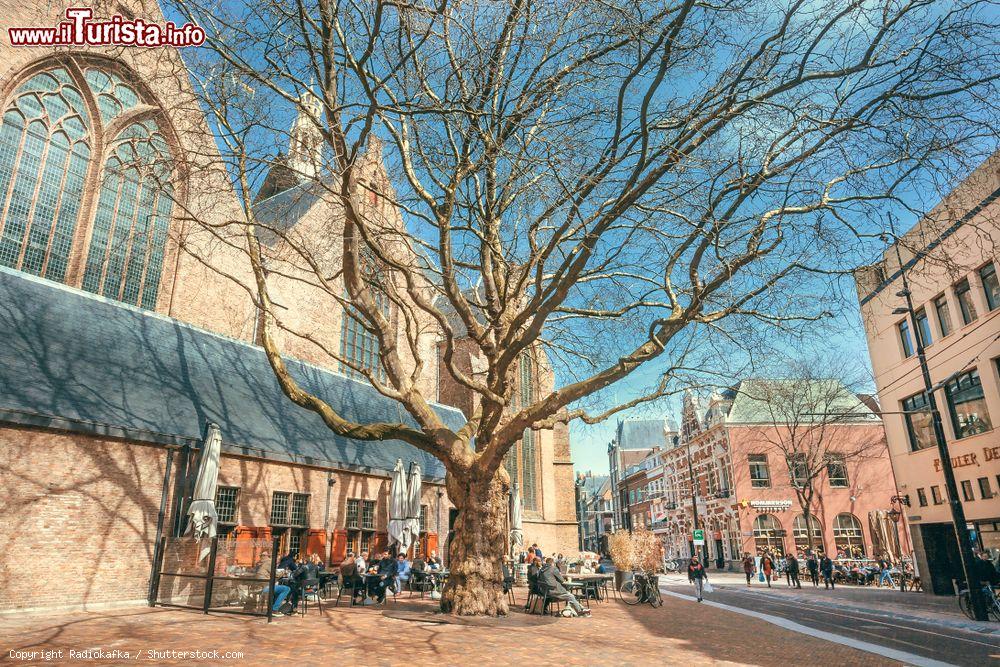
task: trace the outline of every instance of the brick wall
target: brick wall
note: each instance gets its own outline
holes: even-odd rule
[[[145,600],[147,589],[167,450],[90,437],[11,427],[0,429],[0,520],[5,528],[0,534],[0,610],[46,606],[71,606]]]

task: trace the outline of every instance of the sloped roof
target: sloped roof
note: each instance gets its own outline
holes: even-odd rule
[[[662,418],[660,419],[626,419],[619,422],[617,432],[617,441],[620,449],[627,450],[649,449],[653,447],[667,447],[665,432],[672,432],[677,431],[677,425],[670,419]]]
[[[326,185],[320,184],[312,179],[301,184],[284,190],[267,198],[255,203],[253,207],[254,215],[260,223],[274,229],[286,232],[292,228],[309,210],[325,196],[329,196],[332,188],[336,186],[336,182],[332,181]],[[268,232],[262,231],[262,240],[269,242]]]
[[[841,423],[862,423],[878,421],[879,417],[860,399],[837,379],[747,379],[739,383],[733,403],[726,420],[727,424],[752,423],[773,423],[782,417],[798,413],[798,422],[813,422],[834,421]],[[784,397],[795,397],[793,406],[777,404],[772,409],[771,402],[780,401]]]
[[[226,450],[235,453],[384,474],[391,472],[397,458],[419,463],[428,478],[443,479],[445,469],[435,458],[401,441],[364,442],[333,435],[318,416],[291,403],[281,391],[261,348],[195,328],[179,321],[0,267],[0,410],[2,421],[99,434],[162,444],[200,441],[209,422],[220,425]],[[288,360],[289,371],[307,389],[323,398],[348,419],[362,423],[381,421],[414,423],[400,406],[364,383],[305,363]],[[439,405],[436,409],[450,427],[459,428],[465,420],[460,411]]]

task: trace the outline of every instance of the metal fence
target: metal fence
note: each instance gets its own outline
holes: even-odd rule
[[[216,612],[265,617],[271,621],[275,590],[276,557],[280,539],[212,539],[200,540],[190,537],[165,537],[161,538],[155,565],[150,605]]]

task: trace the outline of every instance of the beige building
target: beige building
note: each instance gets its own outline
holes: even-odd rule
[[[879,263],[856,270],[855,278],[898,491],[911,502],[906,514],[911,525],[918,567],[928,589],[940,594],[953,592],[951,580],[959,577],[956,536],[953,531],[942,472],[915,347],[916,334],[924,342],[932,383],[941,387],[935,393],[960,494],[974,545],[1000,555],[1000,446],[994,426],[1000,419],[1000,294],[996,240],[1000,237],[1000,152],[989,159],[901,238],[898,246],[888,247]],[[906,271],[916,315],[916,324],[907,319],[900,271]]]

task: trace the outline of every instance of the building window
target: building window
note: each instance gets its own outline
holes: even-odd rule
[[[924,488],[918,488],[917,491],[918,499],[918,503],[920,507],[924,507],[928,506],[928,502],[925,490]]]
[[[366,326],[360,314],[355,315],[346,305],[343,312],[343,320],[341,342],[341,357],[340,370],[346,375],[357,378],[365,378],[362,370],[368,372],[378,381],[385,382],[388,376],[381,362],[380,345],[376,334]],[[376,304],[386,319],[390,318],[390,302],[388,296],[380,291],[374,290]]]
[[[347,498],[345,525],[347,532],[348,549],[360,553],[364,551],[370,551],[373,542],[375,524],[374,520],[376,505],[375,501]]]
[[[897,325],[897,327],[901,343],[904,357],[909,357],[914,355],[914,348],[908,321],[904,320]]]
[[[966,502],[970,502],[975,500],[972,484],[969,480],[961,480],[961,486],[963,497]]]
[[[977,479],[981,499],[986,500],[993,498],[994,494],[991,487],[990,479],[987,477],[981,477]]]
[[[829,454],[826,458],[826,464],[829,482],[830,486],[834,488],[847,488],[849,484],[847,468],[844,456],[841,454]]]
[[[783,531],[778,521],[773,515],[767,514],[761,514],[754,519],[753,530],[756,550],[761,553],[768,552],[778,556],[783,556],[784,552]]]
[[[837,550],[854,557],[860,557],[865,555],[862,527],[857,517],[849,513],[842,513],[835,516],[833,527],[835,545]]]
[[[917,334],[919,337],[920,343],[924,346],[929,346],[933,341],[929,320],[925,309],[921,308],[915,312],[915,319],[917,327]]]
[[[796,552],[802,552],[814,547],[820,547],[822,544],[822,529],[818,519],[815,515],[810,514],[809,519],[809,525],[812,529],[808,531],[812,535],[807,535],[806,520],[804,514],[798,514],[793,521],[793,533]]]
[[[934,505],[939,505],[943,503],[943,502],[939,487],[936,484],[930,487],[931,491],[932,501]]]
[[[287,492],[276,492],[272,493],[272,500],[270,518],[271,525],[288,525],[288,511],[291,494]]]
[[[788,461],[791,482],[793,486],[800,488],[806,487],[810,481],[810,473],[807,458],[804,453],[794,453],[789,456]]]
[[[960,439],[988,431],[992,428],[985,401],[983,389],[978,371],[973,370],[963,374],[950,382],[945,387],[945,392],[948,399],[955,436]]]
[[[92,153],[91,123],[81,89],[66,69],[60,67],[34,75],[18,87],[4,112],[0,134],[0,264],[61,282],[65,279],[73,238],[76,230],[88,167]]]
[[[979,270],[988,307],[991,311],[1000,306],[1000,283],[997,276],[994,264],[995,263],[991,262]]]
[[[926,395],[922,392],[906,398],[901,402],[911,447],[915,451],[935,446],[936,440],[934,433],[932,416]]]
[[[239,488],[234,487],[221,486],[217,488],[215,502],[216,509],[218,516],[218,520],[220,524],[234,524],[236,521],[236,510],[238,506]]]
[[[504,465],[512,481],[518,483],[524,508],[530,511],[538,511],[539,479],[538,469],[539,465],[538,454],[537,433],[530,428],[525,430],[522,439],[505,454]],[[518,377],[517,396],[518,404],[523,408],[533,403],[535,399],[535,366],[530,354],[522,354],[518,362]],[[634,493],[630,495],[634,498]]]
[[[771,487],[769,468],[766,454],[749,454],[748,459],[750,472],[751,484],[752,488],[767,488]]]
[[[299,494],[297,493],[293,495],[291,505],[290,524],[298,526],[308,526],[308,508],[309,494]]]
[[[86,290],[117,300],[151,309],[155,307],[162,270],[173,197],[170,181],[172,167],[166,142],[154,120],[147,119],[133,124],[120,131],[112,143],[109,155],[105,163],[82,286]]]
[[[359,528],[359,513],[360,501],[357,499],[347,499],[345,526],[347,528]]]
[[[977,318],[976,310],[972,298],[969,280],[964,279],[955,285],[955,292],[960,308],[962,319],[964,324],[969,324]]]
[[[942,337],[946,337],[950,334],[952,327],[949,305],[945,296],[941,295],[934,300],[934,305],[938,320],[940,332]]]
[[[427,525],[428,505],[421,505],[419,520],[419,532],[422,534],[427,532]]]

